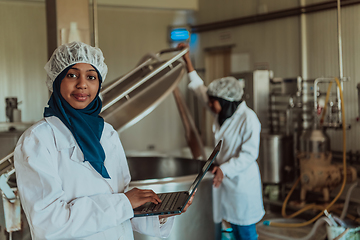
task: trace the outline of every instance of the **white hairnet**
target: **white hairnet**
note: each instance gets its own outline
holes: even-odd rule
[[[108,69],[106,64],[104,63],[104,59],[102,51],[98,48],[91,46],[81,42],[71,42],[73,43],[64,44],[58,47],[53,53],[50,59],[46,64],[44,68],[46,71],[48,76],[46,84],[47,84],[49,90],[53,92],[53,83],[57,76],[65,69],[71,65],[78,63],[87,63],[93,65],[100,74],[103,82],[105,80],[107,73]]]
[[[208,87],[207,93],[209,96],[218,97],[227,100],[231,102],[236,101],[240,101],[243,95],[243,87],[239,80],[233,77],[223,77],[225,78],[217,79],[215,80],[210,83]]]

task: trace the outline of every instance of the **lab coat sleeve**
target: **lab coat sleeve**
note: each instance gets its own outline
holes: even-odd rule
[[[39,137],[34,134],[21,138],[15,150],[15,165],[17,181],[19,191],[22,205],[32,230],[39,239],[70,239],[86,237],[119,225],[123,222],[133,217],[133,212],[132,207],[127,197],[122,193],[113,194],[109,193],[89,196],[85,196],[74,199],[69,202],[65,201],[60,178],[57,171],[57,161],[52,160],[58,156],[53,153],[54,149],[49,149],[46,144],[40,143],[43,141],[51,141],[51,137],[45,136]]]
[[[220,165],[220,169],[221,169],[224,175],[231,179],[235,177],[243,172],[247,170],[247,168],[257,160],[259,151],[260,135],[261,126],[259,122],[252,118],[248,118],[240,129],[239,136],[237,139],[234,139],[233,148],[234,155],[227,161]]]
[[[140,217],[134,218],[131,220],[132,224],[134,230],[140,233],[155,237],[165,238],[169,237],[172,228],[174,223],[174,216],[168,218],[166,222],[166,223],[161,226],[159,220],[158,216],[152,216],[150,217]]]
[[[188,87],[197,97],[202,104],[207,107],[208,99],[207,91],[207,87],[205,86],[203,81],[197,73],[196,71],[193,71],[188,74],[188,75],[190,82],[188,85]]]

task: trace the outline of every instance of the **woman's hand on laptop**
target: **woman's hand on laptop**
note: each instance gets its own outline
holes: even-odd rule
[[[129,200],[131,204],[133,209],[134,209],[148,202],[152,202],[155,204],[161,203],[161,201],[159,197],[151,190],[144,190],[136,188],[134,188],[129,191],[125,193],[126,196]]]
[[[173,216],[180,215],[185,212],[187,211],[188,207],[192,204],[195,194],[197,190],[196,188],[193,194],[189,200],[181,213],[168,215],[159,215],[159,219],[166,218]]]

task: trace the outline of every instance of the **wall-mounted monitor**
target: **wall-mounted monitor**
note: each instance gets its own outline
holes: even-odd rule
[[[188,42],[190,38],[190,29],[187,27],[175,27],[171,26],[173,27],[169,27],[168,36],[169,42],[171,43]]]

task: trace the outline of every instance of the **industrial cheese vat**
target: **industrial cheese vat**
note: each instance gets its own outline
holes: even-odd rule
[[[128,157],[128,163],[132,179],[130,184],[130,188],[135,187],[145,189],[151,189],[157,193],[177,191],[187,191],[204,164],[204,161],[183,158],[161,157]],[[199,186],[192,204],[184,214],[175,217],[174,225],[168,240],[182,240],[186,239],[209,240],[214,239],[215,233],[212,212],[212,174],[208,173],[201,182]],[[157,240],[160,238],[151,237],[134,232],[134,236],[135,240]]]

